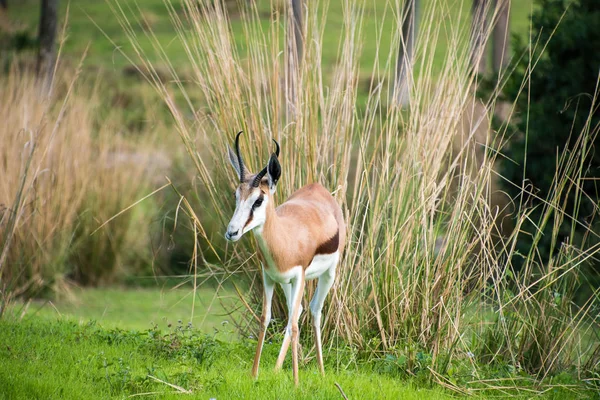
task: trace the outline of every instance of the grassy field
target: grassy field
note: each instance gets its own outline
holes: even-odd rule
[[[149,38],[143,33],[144,29],[151,29],[163,46],[170,62],[184,72],[188,70],[189,62],[182,44],[178,38],[164,4],[165,0],[148,0],[137,3],[131,0],[90,2],[85,0],[73,0],[60,2],[64,22],[68,11],[67,39],[64,48],[65,57],[78,59],[89,46],[89,53],[86,64],[120,73],[129,66],[129,62],[116,49],[109,38],[128,54],[132,52],[124,31],[113,14],[110,5],[120,4],[126,12],[132,11],[130,15],[144,19],[143,26],[135,26],[141,46],[147,53],[150,59],[159,65],[158,60],[153,54],[153,48]],[[380,65],[384,65],[388,56],[386,49],[390,49],[392,37],[391,33],[395,25],[395,1],[383,0],[369,1],[361,0],[364,7],[362,56],[360,62],[361,71],[367,74],[372,71],[374,59],[378,56]],[[327,21],[323,36],[323,66],[330,70],[338,61],[337,51],[343,26],[343,2],[333,1],[327,4]],[[38,0],[23,0],[10,4],[8,16],[14,26],[28,33],[32,36],[36,35],[39,16]],[[461,23],[470,25],[470,0],[448,0],[438,9],[439,19],[448,34],[452,28],[452,23],[460,16]],[[532,0],[512,1],[510,29],[512,34],[527,36]],[[269,10],[283,10],[283,2],[258,1],[263,29],[267,30],[269,26]],[[243,53],[245,40],[241,22],[233,9],[231,25],[239,48]],[[447,43],[447,37],[442,33],[435,53],[437,58],[442,59]],[[421,6],[425,9],[431,6],[433,0],[421,0]],[[181,4],[183,0],[170,0],[177,7]],[[323,8],[324,2],[320,2],[319,7]]]
[[[71,322],[44,322],[37,320],[16,323],[0,320],[0,335],[4,344],[0,350],[0,385],[3,389],[0,398],[7,399],[55,398],[66,399],[121,397],[146,393],[143,398],[181,398],[181,393],[168,384],[176,385],[193,393],[195,398],[246,398],[265,399],[288,398],[327,399],[341,397],[334,383],[338,382],[350,398],[452,399],[441,390],[417,389],[406,383],[400,384],[393,379],[364,371],[330,371],[324,380],[312,364],[301,371],[302,387],[296,391],[287,371],[275,376],[270,370],[276,356],[277,344],[269,344],[265,346],[262,376],[254,382],[249,375],[254,346],[250,341],[230,345],[186,329],[155,330],[138,333],[121,330],[103,330],[92,324],[79,324]]]
[[[101,90],[106,94],[106,108],[125,106],[127,125],[137,129],[148,122],[148,117],[144,110],[151,104],[157,104],[156,95],[138,75],[134,65],[139,63],[124,30],[115,15],[120,12],[114,7],[119,4],[131,23],[138,42],[145,55],[160,72],[168,77],[168,68],[155,50],[151,36],[155,37],[178,76],[184,83],[194,81],[193,68],[165,6],[165,1],[172,3],[183,18],[183,0],[148,0],[137,3],[131,0],[111,0],[92,2],[81,0],[61,1],[61,24],[67,21],[61,59],[65,64],[75,65],[86,52],[83,76],[88,77],[102,76]],[[372,76],[385,68],[386,63],[394,64],[397,50],[393,44],[393,30],[397,23],[396,2],[388,0],[360,1],[364,8],[360,31],[361,39],[359,66],[361,83],[359,87],[357,106],[364,109]],[[437,76],[442,69],[449,39],[458,24],[469,27],[471,16],[471,0],[420,0],[423,11],[437,2],[436,14],[442,28],[433,53],[433,75]],[[318,2],[320,8],[326,17],[322,38],[322,66],[326,80],[331,78],[340,64],[338,51],[343,30],[343,2]],[[25,33],[31,42],[36,40],[39,11],[38,1],[34,0],[24,0],[11,5],[6,15],[13,32]],[[527,37],[530,23],[529,17],[533,6],[533,0],[522,0],[511,3],[510,31],[512,35]],[[241,20],[235,6],[230,6],[231,27],[237,48],[243,58],[247,56],[247,40]],[[263,32],[268,32],[271,24],[270,15],[273,10],[278,10],[282,15],[278,23],[283,24],[283,1],[257,1],[260,12],[260,24]],[[197,105],[203,101],[197,96],[197,87],[189,88],[189,94]],[[162,121],[170,121],[170,117],[159,108],[156,116]],[[424,36],[429,28],[425,22],[420,26]],[[416,62],[415,71],[420,71],[421,62]],[[0,40],[5,34],[0,23]]]
[[[28,304],[20,303],[16,312],[24,313],[25,319],[38,317],[50,320],[67,320],[85,323],[92,321],[105,328],[116,328],[128,330],[144,330],[152,328],[155,324],[164,328],[169,324],[174,326],[180,321],[186,323],[191,322],[196,329],[208,334],[219,332],[219,338],[232,337],[234,329],[230,318],[223,307],[221,301],[232,303],[235,299],[224,297],[221,289],[219,299],[215,289],[207,285],[197,290],[192,316],[193,291],[189,288],[182,289],[160,288],[90,288],[84,289],[76,288],[69,291],[68,295],[63,294],[55,300],[49,301],[37,300]]]
[[[231,344],[187,328],[185,324],[139,332],[121,329],[107,330],[93,323],[78,323],[71,321],[50,321],[36,317],[19,322],[9,319],[0,320],[0,399],[67,399],[126,398],[136,395],[142,398],[180,398],[184,392],[192,395],[183,398],[216,399],[342,399],[337,383],[349,399],[451,399],[457,396],[440,388],[428,389],[405,380],[400,381],[391,374],[374,373],[375,364],[357,364],[348,359],[348,354],[328,356],[325,378],[321,377],[312,360],[300,368],[301,386],[294,389],[288,362],[281,373],[276,374],[271,371],[280,345],[277,341],[265,345],[260,376],[255,382],[249,375],[255,345],[255,341],[247,340]],[[582,395],[557,387],[535,398],[567,400]],[[503,392],[508,397],[512,392]]]
[[[515,256],[512,243],[518,241],[518,227],[505,246],[494,246],[495,222],[489,204],[495,156],[485,157],[469,174],[469,160],[487,139],[478,139],[469,109],[481,105],[472,96],[471,76],[465,71],[470,59],[459,40],[444,61],[450,30],[468,27],[468,0],[439,1],[440,13],[429,17],[441,28],[440,38],[422,41],[426,64],[417,80],[409,110],[387,106],[388,95],[366,88],[376,56],[381,64],[396,54],[390,47],[393,14],[383,0],[367,3],[361,12],[362,45],[339,33],[354,28],[342,18],[342,2],[330,2],[324,35],[309,42],[323,50],[322,62],[314,50],[304,67],[312,78],[303,81],[300,114],[280,117],[286,107],[277,87],[283,73],[280,51],[248,37],[255,59],[244,53],[243,21],[233,13],[231,22],[214,14],[209,26],[201,14],[196,32],[180,31],[207,61],[193,69],[160,0],[138,2],[144,23],[127,38],[107,2],[61,1],[63,16],[70,7],[63,61],[67,68],[90,46],[82,76],[93,78],[100,69],[108,79],[96,78],[97,102],[124,115],[104,118],[83,90],[51,128],[73,132],[54,163],[39,163],[39,171],[56,171],[81,150],[75,147],[84,125],[90,141],[127,134],[133,125],[140,137],[160,136],[153,146],[166,154],[179,133],[190,156],[183,177],[197,182],[196,204],[178,212],[197,218],[187,240],[200,237],[219,250],[207,264],[214,276],[258,275],[256,251],[249,240],[225,248],[222,229],[232,212],[231,172],[223,168],[222,154],[234,131],[246,130],[243,149],[251,166],[257,168],[275,136],[282,143],[283,172],[278,200],[312,179],[336,191],[348,214],[349,240],[334,291],[327,301],[327,378],[317,375],[310,342],[304,342],[299,390],[293,389],[289,365],[278,376],[270,373],[282,338],[279,333],[266,345],[261,378],[255,382],[248,376],[256,342],[251,337],[233,341],[234,327],[209,286],[194,295],[187,289],[72,289],[73,266],[103,274],[112,265],[123,267],[140,258],[132,249],[151,247],[150,241],[109,240],[120,245],[113,261],[102,262],[106,247],[97,246],[84,257],[52,257],[51,245],[40,250],[39,271],[63,266],[42,277],[33,272],[21,287],[37,281],[42,288],[57,282],[52,302],[17,303],[0,323],[0,396],[11,398],[177,397],[190,391],[199,398],[343,398],[335,383],[351,398],[450,398],[459,393],[498,397],[515,395],[562,399],[597,396],[587,389],[598,382],[598,344],[586,330],[597,328],[588,318],[597,308],[593,300],[573,316],[572,293],[563,286],[579,279],[577,264],[582,257],[596,257],[596,251],[581,250],[580,255],[559,254],[560,263],[545,270],[517,274],[503,263]],[[190,106],[170,103],[174,80],[167,73],[154,90],[141,79],[101,31],[127,52],[151,50],[150,27],[190,94]],[[73,213],[73,223],[37,236],[27,226],[21,227],[23,245],[53,240],[58,230],[66,235],[58,248],[70,256],[72,231],[78,231],[80,214],[99,208],[95,202],[78,209],[65,197],[56,196],[56,206]],[[88,221],[81,237],[87,239],[100,224],[134,201],[122,205],[120,188],[132,186],[114,179],[93,183],[99,198],[112,194],[118,207]],[[25,100],[17,103],[6,88],[6,115],[29,115],[30,103],[38,106],[42,126],[49,116],[32,80]],[[35,37],[37,1],[10,2],[9,20]],[[513,2],[512,32],[525,36],[531,0]],[[3,154],[18,155],[8,171],[19,182],[20,153],[26,146],[25,138]],[[260,285],[247,285],[244,301],[257,312],[260,307]],[[454,142],[467,132],[470,139],[459,144],[466,156],[448,165]],[[33,209],[31,216],[47,216],[49,224],[64,219],[50,207]],[[7,134],[31,129],[27,118],[8,124]],[[260,2],[262,28],[266,28],[272,4]],[[151,53],[135,62],[149,62],[164,74],[164,65]],[[56,179],[45,186],[50,194],[74,193],[56,184]],[[485,106],[479,121],[487,129],[494,106]],[[112,276],[127,280],[135,269],[120,268]],[[255,316],[240,309],[240,317],[256,329]],[[72,182],[76,167],[62,171],[63,182]],[[154,219],[153,212],[137,208],[142,222]],[[337,50],[340,40],[363,57]],[[449,186],[459,172],[463,181],[456,192]],[[122,215],[110,224],[121,223],[123,235],[130,229]],[[279,312],[270,332],[279,332],[283,314]],[[80,177],[96,179],[105,164]],[[151,230],[132,218],[131,226],[144,233]],[[32,176],[30,192],[38,194],[38,175]],[[192,254],[191,245],[179,260],[185,266]],[[8,263],[21,276],[25,263]],[[26,247],[13,246],[16,255],[29,255]],[[167,103],[175,120],[166,127]],[[13,78],[14,93],[23,87],[21,79]],[[96,148],[91,145],[85,160],[95,159]],[[518,222],[529,218],[526,209],[514,218]],[[214,27],[233,36],[208,33]],[[162,153],[146,150],[150,160]],[[114,156],[110,140],[104,152]],[[121,0],[122,5],[136,6],[134,1]],[[175,99],[188,96],[175,89]],[[97,284],[121,282],[107,278]],[[547,203],[558,204],[559,193]],[[170,208],[182,203],[177,195]],[[238,45],[240,55],[227,49]],[[305,324],[303,341],[310,338]],[[135,104],[144,109],[135,115]]]

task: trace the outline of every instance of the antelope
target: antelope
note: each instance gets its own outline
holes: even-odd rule
[[[306,280],[318,279],[316,291],[310,303],[318,366],[324,376],[321,337],[321,315],[325,299],[334,282],[337,265],[345,243],[346,229],[341,208],[331,194],[319,183],[309,184],[296,191],[282,204],[275,208],[274,195],[281,173],[281,168],[278,158],[281,148],[275,139],[276,150],[270,157],[266,166],[256,174],[249,172],[244,164],[239,147],[240,131],[235,138],[235,154],[228,145],[228,157],[239,178],[239,184],[235,192],[236,208],[227,229],[225,236],[228,241],[236,242],[246,233],[253,230],[262,258],[263,302],[259,336],[251,375],[257,378],[260,359],[267,329],[271,319],[271,307],[275,284],[279,283],[285,295],[288,312],[288,321],[281,349],[274,370],[279,371],[284,361],[291,341],[292,347],[292,361],[294,384],[298,386],[298,348],[299,334],[298,321],[303,309],[301,304]]]

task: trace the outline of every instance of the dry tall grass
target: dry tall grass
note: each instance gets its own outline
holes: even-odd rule
[[[185,45],[194,74],[193,82],[182,83],[158,41],[154,41],[156,53],[173,74],[163,81],[136,40],[139,11],[113,3],[114,9],[136,51],[131,57],[165,100],[184,145],[195,164],[207,202],[205,206],[224,228],[234,209],[233,190],[236,180],[225,160],[225,150],[236,132],[244,130],[241,148],[247,164],[257,171],[266,162],[272,137],[281,143],[282,178],[276,195],[281,201],[306,183],[318,181],[331,190],[342,205],[348,222],[348,241],[334,289],[326,304],[325,338],[331,351],[341,344],[379,354],[406,355],[407,369],[419,362],[417,354],[429,354],[431,376],[446,385],[454,385],[442,377],[454,361],[496,360],[544,376],[566,365],[598,369],[597,342],[587,341],[586,329],[597,329],[598,322],[590,313],[597,300],[593,296],[582,308],[573,305],[570,298],[579,263],[599,252],[597,247],[575,249],[567,242],[551,264],[534,270],[535,248],[524,271],[515,271],[511,265],[520,222],[529,217],[526,205],[516,206],[514,234],[499,240],[497,220],[504,210],[492,206],[492,197],[497,196],[496,153],[505,143],[506,123],[500,132],[492,132],[490,122],[499,90],[482,108],[473,97],[476,82],[467,52],[468,29],[452,19],[447,1],[429,1],[423,13],[415,67],[409,75],[410,107],[405,111],[388,101],[393,88],[389,84],[400,37],[395,33],[380,31],[378,35],[395,35],[390,49],[378,49],[389,55],[384,66],[374,62],[372,83],[364,109],[357,109],[363,8],[359,3],[346,0],[336,70],[325,71],[321,62],[323,37],[328,3],[310,3],[306,11],[304,60],[297,72],[286,67],[291,56],[287,20],[276,8],[266,29],[261,26],[259,10],[249,5],[241,14],[246,39],[244,55],[236,45],[228,16],[218,3],[209,9],[187,0],[183,12],[165,2],[180,40]],[[254,240],[250,237],[230,248],[219,233],[210,233],[204,228],[210,216],[196,212],[183,201],[185,211],[194,219],[196,233],[208,242],[216,256],[223,247],[227,255],[217,264],[205,263],[213,274],[224,279],[235,273],[252,278],[249,291],[241,295],[255,311],[260,303],[259,263]],[[562,210],[556,200],[578,173],[578,168],[557,170],[557,196],[547,200],[548,212],[566,219],[573,210]],[[449,38],[440,74],[433,76],[434,55],[442,34]],[[187,99],[199,91],[205,100],[201,107]],[[388,8],[401,26],[398,1]],[[471,386],[490,386],[474,372]],[[581,133],[583,143],[592,138],[592,130]],[[295,96],[290,96],[289,86],[296,84]],[[480,129],[491,133],[481,140]],[[557,307],[555,292],[563,296]],[[580,157],[575,148],[569,157]],[[200,154],[197,143],[205,145]]]
[[[48,289],[59,289],[70,279],[86,284],[96,284],[111,281],[122,269],[123,265],[136,266],[141,255],[133,244],[144,237],[149,221],[140,214],[130,214],[90,236],[99,225],[135,201],[148,186],[147,179],[142,179],[148,162],[138,159],[128,160],[122,156],[139,150],[142,146],[120,136],[119,118],[109,117],[100,122],[97,116],[99,101],[96,88],[77,84],[78,72],[60,70],[55,82],[54,94],[49,98],[42,95],[34,74],[15,68],[1,78],[0,101],[0,134],[2,138],[0,145],[0,205],[0,289],[5,296],[32,295]]]

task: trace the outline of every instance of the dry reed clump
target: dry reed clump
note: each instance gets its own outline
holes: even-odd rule
[[[143,177],[148,160],[119,161],[117,155],[139,151],[140,145],[122,139],[116,119],[106,118],[102,121],[97,121],[98,92],[93,88],[76,85],[77,75],[65,71],[57,76],[52,97],[43,97],[33,74],[14,68],[2,80],[0,92],[0,134],[3,139],[0,143],[0,205],[0,289],[5,296],[34,295],[51,288],[59,289],[69,278],[85,284],[95,284],[112,281],[125,265],[135,267],[144,251],[136,241],[140,237],[146,237],[147,218],[139,214],[129,214],[89,236],[102,223],[135,201],[146,188]]]
[[[112,5],[135,50],[136,65],[164,99],[185,147],[196,167],[208,208],[223,228],[235,207],[232,197],[235,176],[223,162],[226,146],[240,129],[246,131],[241,148],[246,162],[254,171],[263,166],[273,137],[282,145],[280,160],[283,170],[276,197],[282,200],[303,185],[317,180],[331,190],[343,206],[348,223],[348,241],[333,291],[326,304],[324,334],[333,353],[340,343],[379,358],[385,354],[407,359],[400,371],[423,369],[445,386],[458,387],[445,377],[452,365],[466,365],[471,372],[464,384],[474,390],[505,384],[500,379],[491,384],[479,379],[475,361],[494,360],[544,376],[566,365],[580,367],[594,354],[593,345],[586,348],[585,332],[570,328],[585,325],[597,330],[598,321],[589,316],[596,301],[593,296],[578,312],[573,312],[569,284],[573,278],[556,271],[578,272],[572,266],[579,258],[593,257],[599,248],[578,248],[576,253],[560,253],[555,265],[536,270],[534,279],[531,270],[516,271],[512,266],[519,225],[529,215],[526,207],[517,207],[513,214],[516,230],[499,241],[498,219],[505,211],[491,202],[497,194],[496,157],[504,144],[509,118],[497,133],[492,130],[491,119],[500,86],[483,107],[472,97],[476,83],[468,50],[469,33],[444,1],[430,1],[423,11],[416,61],[409,72],[410,105],[406,111],[389,100],[395,89],[382,83],[391,81],[400,36],[395,33],[390,49],[377,48],[390,54],[383,65],[374,60],[371,86],[363,109],[357,109],[363,8],[355,2],[344,2],[343,27],[339,34],[338,63],[330,76],[324,72],[321,61],[323,37],[327,6],[309,5],[305,19],[304,58],[298,69],[287,67],[296,61],[290,47],[290,26],[275,12],[265,29],[256,7],[245,9],[241,17],[245,39],[242,56],[225,10],[218,6],[199,11],[195,1],[188,0],[182,12],[165,3],[194,72],[194,85],[183,85],[172,66],[170,80],[162,80],[135,37],[138,10],[123,9],[117,1]],[[208,263],[199,248],[194,266],[202,262],[214,276],[226,279],[233,275],[249,278],[248,290],[239,294],[251,313],[245,323],[253,326],[262,299],[255,243],[251,236],[230,248],[218,232],[207,232],[205,222],[184,199],[182,208],[193,220],[195,233],[210,244],[206,247],[218,262]],[[448,35],[440,72],[433,72],[440,35]],[[200,91],[205,99],[201,107],[191,101],[175,102],[175,94],[189,100],[188,91]],[[152,41],[162,64],[171,65],[159,41]],[[547,300],[556,291],[565,297],[560,308]],[[557,181],[567,182],[577,171],[557,174]],[[401,26],[398,2],[388,11],[397,16],[397,27]],[[195,147],[198,140],[205,144],[202,157]],[[549,210],[557,210],[557,203],[548,198]],[[281,318],[283,308],[279,302],[275,315]],[[491,26],[482,31],[488,39]],[[378,38],[390,32],[378,31]],[[570,210],[560,210],[564,218]]]

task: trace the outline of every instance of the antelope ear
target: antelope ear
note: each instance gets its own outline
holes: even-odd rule
[[[229,145],[227,145],[228,155],[228,157],[229,161],[235,170],[238,176],[238,178],[241,178],[241,170],[237,157]]]
[[[275,154],[272,154],[269,160],[268,167],[267,166],[269,188],[272,194],[275,191],[277,183],[281,175],[281,167],[277,157]]]

